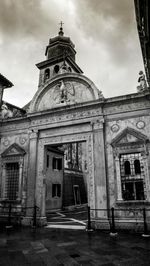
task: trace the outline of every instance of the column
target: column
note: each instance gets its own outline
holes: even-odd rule
[[[116,155],[115,160],[116,175],[117,185],[117,200],[119,201],[124,200],[122,198],[122,194],[121,181],[120,168],[120,164],[119,157],[120,156]]]

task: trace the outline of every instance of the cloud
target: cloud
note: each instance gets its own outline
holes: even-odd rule
[[[36,38],[41,36],[42,37],[44,33],[43,29],[43,25],[47,24],[52,23],[50,15],[49,17],[45,16],[45,13],[43,8],[42,7],[42,1],[38,0],[0,0],[0,32],[2,37],[12,39],[16,38],[18,39],[23,38],[26,36],[34,38],[35,37]]]
[[[133,4],[131,0],[122,1],[114,0],[99,0],[101,1],[95,0],[81,0],[76,2],[76,11],[78,14],[77,18],[77,22],[84,35],[88,38],[92,38],[99,43],[101,47],[107,49],[107,52],[115,64],[122,64],[122,62],[128,63],[129,51],[129,44],[131,49],[135,49],[134,45],[136,45],[136,30],[135,32],[136,27],[134,19],[134,8]]]
[[[77,54],[76,58],[76,62],[84,72],[103,92],[105,97],[128,93],[136,91],[137,77],[139,70],[143,68],[141,53],[136,27],[133,1],[129,0],[0,0],[0,72],[13,82],[15,86],[11,89],[5,90],[5,100],[21,106],[25,105],[33,96],[37,89],[39,71],[36,69],[35,64],[46,59],[44,55],[48,39],[57,35],[60,21],[64,22],[64,29],[65,35],[70,37],[76,47]]]

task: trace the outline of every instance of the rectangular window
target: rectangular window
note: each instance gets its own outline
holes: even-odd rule
[[[46,167],[49,168],[49,155],[47,153],[46,163]]]
[[[53,160],[53,169],[56,170],[62,170],[62,158],[60,158],[54,157]]]
[[[61,197],[61,184],[52,184],[52,197]]]
[[[80,196],[80,192],[79,187],[78,185],[74,185],[73,187],[74,191],[74,195],[75,205],[81,204]]]
[[[144,179],[145,175],[144,170],[144,166],[142,158],[141,153],[134,153],[132,154],[122,154],[120,157],[120,167],[121,177],[122,191],[122,195],[123,199],[127,201],[130,200],[143,200],[145,199],[144,192]]]
[[[18,198],[19,186],[19,163],[15,162],[17,163],[6,163],[6,175],[5,192],[5,197],[9,200],[16,200]]]

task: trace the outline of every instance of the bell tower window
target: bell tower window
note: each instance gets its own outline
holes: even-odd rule
[[[55,65],[54,68],[54,74],[58,74],[60,67],[59,69],[59,65]]]
[[[45,71],[44,76],[44,82],[48,79],[50,78],[50,71],[48,67]]]

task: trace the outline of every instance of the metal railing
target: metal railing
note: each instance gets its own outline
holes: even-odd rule
[[[19,207],[19,208],[12,203],[9,203],[6,207],[6,205],[0,207],[0,221],[4,223],[7,227],[11,227],[13,225],[19,224],[21,226],[22,223],[21,222],[23,218],[24,216],[25,218],[25,212],[29,209],[33,210],[32,213],[33,213],[32,220],[32,226],[35,227],[37,226],[37,213],[39,209],[39,207],[35,205],[31,207]]]
[[[137,225],[139,224],[141,228],[142,226],[143,235],[147,235],[150,234],[149,230],[150,226],[150,209],[146,208],[115,208],[113,207],[109,209],[96,209],[90,208],[88,205],[87,210],[87,219],[88,217],[87,224],[87,230],[91,230],[93,226],[92,227],[92,222],[95,221],[102,221],[104,217],[104,215],[96,215],[99,213],[104,214],[105,212],[105,218],[106,216],[109,223],[111,233],[115,234],[117,230],[120,230],[121,226],[119,229],[118,222],[123,222],[123,219],[126,219],[126,224],[129,223],[129,219],[130,221],[132,220]],[[90,215],[93,211],[94,215]],[[146,214],[149,213],[149,215]]]

